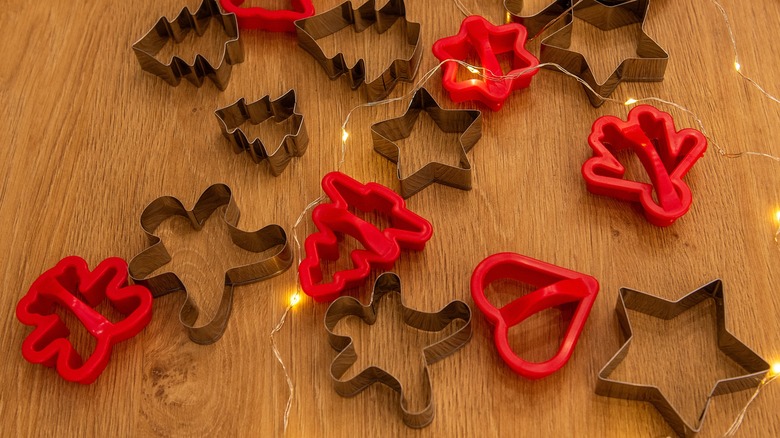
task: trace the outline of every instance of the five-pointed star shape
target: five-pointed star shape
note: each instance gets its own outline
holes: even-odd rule
[[[612,6],[605,5],[596,0],[581,0],[573,9],[567,18],[568,24],[542,41],[540,58],[542,63],[551,63],[560,65],[563,69],[585,81],[598,95],[594,95],[588,88],[584,86],[591,104],[596,108],[605,102],[602,97],[608,97],[621,81],[647,82],[662,81],[668,61],[668,54],[644,31],[644,24],[650,0],[631,0]],[[575,17],[606,31],[632,24],[640,23],[636,48],[636,56],[624,59],[602,84],[597,81],[587,60],[582,53],[570,50],[574,18]]]
[[[651,402],[679,436],[689,436],[696,433],[700,430],[712,397],[758,386],[770,368],[767,362],[728,331],[725,325],[725,306],[721,279],[704,285],[676,301],[670,301],[635,290],[626,288],[620,290],[616,312],[625,340],[624,344],[599,372],[596,393],[603,396]],[[631,310],[666,320],[672,319],[707,299],[712,299],[715,303],[717,322],[717,342],[719,349],[748,373],[735,377],[718,380],[713,387],[707,399],[708,400],[698,418],[698,425],[690,426],[657,386],[640,384],[614,380],[609,377],[627,355],[633,338],[633,334],[627,311]]]
[[[442,109],[425,88],[419,88],[413,97],[406,112],[402,116],[377,123],[371,126],[374,150],[396,164],[399,163],[400,149],[395,142],[409,137],[421,112],[425,111],[442,131],[448,133],[462,133],[459,140],[460,163],[458,167],[438,162],[430,162],[405,178],[401,178],[401,170],[399,165],[397,172],[401,187],[401,195],[407,199],[434,182],[465,190],[471,190],[471,165],[466,155],[482,136],[482,123],[481,112],[477,110],[454,110]]]

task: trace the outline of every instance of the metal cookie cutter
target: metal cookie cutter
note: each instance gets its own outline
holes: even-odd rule
[[[230,268],[225,273],[224,288],[219,306],[211,320],[200,326],[195,326],[199,313],[197,305],[188,293],[179,313],[180,322],[187,329],[191,341],[201,344],[215,343],[224,333],[231,313],[234,287],[267,279],[282,273],[291,266],[293,258],[284,229],[278,225],[270,225],[251,233],[237,228],[240,212],[227,185],[217,183],[207,188],[199,198],[192,210],[187,210],[177,198],[169,196],[157,198],[145,208],[141,216],[141,225],[149,241],[149,246],[130,261],[128,272],[134,281],[149,288],[155,298],[177,291],[187,292],[185,286],[174,272],[165,272],[149,277],[155,271],[170,262],[171,258],[160,237],[154,234],[159,225],[168,219],[177,216],[187,218],[195,230],[200,230],[205,222],[219,207],[226,206],[222,218],[228,227],[232,242],[242,249],[257,253],[275,250],[270,256],[255,263]]]
[[[582,173],[589,191],[593,193],[640,204],[648,221],[659,227],[669,226],[688,211],[692,203],[692,193],[683,178],[707,149],[707,139],[700,131],[689,128],[676,131],[671,115],[648,105],[639,105],[630,110],[627,121],[611,116],[602,116],[594,122],[588,141],[594,155],[583,164]],[[625,168],[613,154],[622,150],[629,150],[636,154],[651,180],[652,184],[624,179]]]
[[[596,393],[603,396],[648,402],[652,403],[676,433],[680,436],[691,436],[699,431],[706,415],[712,397],[757,387],[770,369],[767,362],[728,331],[725,324],[725,308],[722,281],[718,279],[704,285],[676,301],[670,301],[635,290],[621,287],[616,306],[617,317],[625,340],[624,344],[599,372],[596,388]],[[749,374],[720,380],[715,383],[697,420],[697,426],[689,425],[682,417],[680,413],[668,400],[657,386],[630,383],[609,379],[610,375],[628,354],[633,334],[627,311],[631,310],[665,320],[672,319],[707,299],[712,299],[715,305],[717,321],[717,340],[720,350],[745,370]]]
[[[551,24],[570,11],[575,0],[556,0],[552,1],[542,9],[532,15],[521,15],[524,4],[524,0],[504,0],[504,6],[507,12],[507,21],[516,22],[526,27],[530,38],[534,38],[540,34]]]
[[[608,97],[621,81],[648,82],[663,80],[669,56],[644,30],[644,23],[651,0],[631,0],[609,6],[596,0],[580,0],[567,16],[567,25],[546,38],[541,42],[540,57],[542,63],[552,63],[560,65],[563,69],[585,81],[598,95],[585,88],[590,103],[596,108],[605,102],[600,96]],[[598,83],[586,58],[581,53],[570,50],[573,21],[575,17],[606,31],[632,24],[640,24],[637,39],[636,56],[624,59],[603,83]]]
[[[29,362],[56,368],[57,373],[67,381],[88,384],[94,382],[107,366],[114,346],[138,334],[150,322],[152,315],[152,296],[148,289],[139,285],[127,285],[127,265],[123,259],[114,257],[103,260],[92,272],[82,257],[71,256],[63,259],[53,268],[39,276],[18,304],[16,310],[17,319],[24,324],[35,327],[22,344],[22,356]],[[70,311],[96,341],[93,353],[85,361],[74,348],[69,339],[70,331],[61,318],[55,311],[55,307]],[[119,321],[111,321],[93,308],[105,300],[126,317]]]
[[[494,342],[501,358],[514,372],[530,379],[537,379],[545,377],[557,371],[567,363],[573,353],[598,293],[600,283],[593,277],[515,253],[498,253],[488,257],[475,268],[471,280],[471,293],[475,304],[494,327]],[[537,363],[527,361],[517,356],[509,344],[508,336],[510,328],[519,324],[534,315],[549,308],[558,308],[562,310],[572,310],[569,324],[564,338],[556,354],[548,360]],[[486,297],[485,290],[492,282],[503,279],[511,279],[531,285],[535,290],[514,300],[510,303],[500,308],[495,307]]]
[[[244,55],[235,14],[223,14],[215,0],[204,0],[193,15],[186,6],[173,22],[162,16],[150,31],[133,45],[133,49],[142,69],[161,78],[174,87],[179,85],[182,77],[197,87],[203,86],[204,78],[209,77],[219,90],[224,90],[228,83],[233,65],[244,61]],[[198,36],[202,36],[213,19],[220,25],[229,39],[225,42],[223,52],[216,67],[201,55],[196,55],[193,63],[189,64],[176,55],[165,65],[155,57],[164,46],[171,40],[176,44],[180,43],[190,31],[195,31]]]
[[[481,112],[477,110],[443,110],[425,88],[420,88],[415,93],[406,112],[400,117],[379,122],[371,126],[374,150],[397,165],[397,174],[401,187],[401,195],[405,198],[409,198],[429,185],[436,182],[463,190],[471,190],[471,166],[467,154],[482,136],[482,123]],[[409,136],[419,116],[424,110],[444,133],[460,133],[460,162],[458,167],[438,162],[430,162],[418,170],[404,178],[401,172],[399,161],[400,149],[396,142]]]
[[[402,419],[408,427],[421,428],[431,424],[435,414],[432,385],[430,379],[429,366],[461,349],[470,339],[472,334],[471,319],[471,310],[467,304],[461,301],[452,301],[438,312],[428,313],[419,311],[406,307],[403,303],[400,278],[395,273],[383,273],[376,279],[370,305],[364,306],[354,297],[340,297],[329,306],[325,316],[325,326],[330,344],[338,353],[331,364],[330,373],[336,392],[343,397],[352,397],[376,382],[384,384],[400,394],[400,410]],[[437,332],[443,330],[455,320],[460,320],[465,323],[453,333],[437,342],[422,349],[425,362],[424,373],[426,405],[422,410],[415,412],[409,410],[402,385],[395,377],[377,366],[368,367],[349,380],[341,380],[342,376],[358,359],[351,337],[335,334],[334,329],[340,320],[350,316],[358,317],[371,326],[378,318],[377,309],[379,301],[390,292],[399,294],[405,324],[416,329],[431,332]]]
[[[372,268],[391,269],[403,249],[421,251],[433,234],[432,224],[408,209],[403,198],[390,189],[377,183],[363,184],[342,173],[332,171],[323,178],[321,186],[330,199],[330,203],[318,205],[312,212],[312,219],[318,231],[308,236],[305,241],[306,256],[299,266],[299,276],[302,290],[317,302],[329,302],[334,300],[346,290],[361,284],[369,277]],[[331,282],[323,284],[322,260],[335,260],[339,258],[339,241],[347,234],[363,244],[363,249],[355,249],[349,254],[354,268],[335,272]],[[373,224],[364,220],[352,212],[350,208],[367,213],[378,212],[389,218],[390,226],[381,230]]]
[[[248,152],[255,163],[267,160],[269,164],[269,169],[274,176],[279,176],[289,163],[292,157],[299,157],[305,154],[309,138],[305,127],[303,115],[297,112],[295,91],[291,89],[276,100],[270,100],[270,96],[265,96],[259,100],[249,104],[242,98],[230,106],[216,110],[215,114],[220,123],[223,136],[233,144],[235,153]],[[245,133],[239,128],[243,123],[248,122],[253,125],[259,124],[273,117],[274,122],[279,123],[289,119],[292,123],[290,131],[276,148],[269,152],[261,140],[257,138],[250,142]]]
[[[407,21],[404,0],[389,0],[379,11],[375,8],[376,0],[369,0],[354,11],[351,1],[347,1],[329,11],[295,22],[300,46],[314,57],[324,68],[331,80],[345,74],[352,89],[356,89],[365,82],[365,90],[369,102],[384,99],[393,89],[398,81],[410,82],[416,75],[422,53],[420,24]],[[364,59],[359,59],[354,66],[349,67],[342,52],[330,58],[326,55],[317,40],[333,34],[349,26],[353,26],[356,32],[361,32],[375,25],[378,33],[386,32],[397,20],[401,20],[407,43],[413,47],[412,54],[407,58],[395,59],[381,75],[368,83]]]

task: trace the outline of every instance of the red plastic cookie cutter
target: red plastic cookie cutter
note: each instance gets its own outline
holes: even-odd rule
[[[572,354],[599,290],[599,284],[595,278],[515,253],[498,253],[483,260],[474,270],[471,280],[471,294],[476,305],[494,327],[494,341],[500,356],[513,371],[527,378],[534,379],[545,377],[557,371],[568,361]],[[539,363],[528,362],[518,357],[512,350],[508,341],[508,330],[533,315],[548,308],[568,306],[577,304],[571,318],[564,338],[557,353],[549,360]],[[511,279],[534,286],[536,290],[515,300],[499,309],[488,301],[484,289],[491,283],[500,279]]]
[[[512,91],[528,87],[533,77],[539,70],[535,68],[539,63],[538,59],[525,49],[527,34],[526,27],[516,23],[495,26],[480,16],[469,16],[463,20],[458,34],[438,40],[433,46],[433,54],[441,61],[452,59],[464,61],[472,54],[476,54],[488,78],[457,81],[456,76],[459,64],[454,62],[446,62],[442,67],[443,76],[442,83],[454,102],[479,101],[494,111],[499,110]],[[507,53],[512,54],[512,70],[504,74],[496,55]],[[502,76],[517,76],[512,78],[496,79]]]
[[[429,222],[406,208],[404,199],[389,188],[376,183],[363,184],[340,172],[331,172],[322,179],[322,186],[332,203],[319,205],[312,212],[313,222],[319,231],[308,236],[305,242],[306,257],[299,266],[299,275],[303,291],[318,302],[329,302],[334,300],[346,290],[364,282],[368,277],[372,268],[390,269],[399,257],[402,249],[419,251],[424,249],[426,242],[432,237],[433,229]],[[321,260],[336,260],[339,256],[338,244],[341,235],[349,235],[359,241],[366,249],[355,249],[350,254],[354,269],[335,272],[332,282],[323,283]],[[349,211],[350,207],[365,212],[379,212],[389,219],[391,226],[382,230]]]
[[[66,380],[86,384],[94,382],[108,364],[113,346],[136,335],[150,322],[152,314],[152,296],[148,289],[139,285],[127,285],[127,263],[119,258],[109,258],[102,261],[91,273],[85,260],[75,255],[63,259],[53,268],[45,272],[33,283],[28,292],[17,305],[16,314],[19,321],[34,328],[22,345],[22,354],[27,361],[52,367]],[[72,312],[96,340],[94,352],[84,361],[68,339],[70,331],[55,310],[55,305]],[[106,298],[111,305],[127,317],[115,324],[93,309]]]
[[[240,29],[259,29],[274,32],[295,32],[294,22],[314,15],[315,11],[311,0],[290,0],[291,8],[287,9],[272,10],[259,7],[240,7],[246,0],[220,0],[221,7],[228,13],[234,13],[237,18]]]
[[[640,203],[649,222],[660,227],[668,226],[688,211],[692,202],[692,195],[689,187],[682,179],[707,149],[707,139],[701,132],[690,128],[676,131],[671,115],[648,105],[638,105],[629,112],[627,122],[612,116],[599,117],[594,123],[588,141],[594,155],[583,164],[582,173],[589,191],[595,194],[607,196],[626,201]],[[631,150],[637,155],[649,176],[652,184],[622,179],[626,169],[612,154],[622,150]]]

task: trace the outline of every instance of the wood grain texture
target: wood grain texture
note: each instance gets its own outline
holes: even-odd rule
[[[130,2],[3,2],[0,77],[0,229],[6,230],[0,254],[1,355],[0,417],[4,434],[25,436],[102,435],[122,436],[281,435],[287,387],[267,339],[295,285],[295,272],[237,289],[233,317],[223,338],[211,347],[192,344],[177,321],[181,293],[156,300],[153,321],[140,335],[115,349],[110,365],[93,386],[65,383],[52,370],[24,362],[19,347],[30,330],[14,318],[15,305],[36,277],[69,253],[81,255],[93,266],[108,256],[132,257],[146,245],[137,219],[146,204],[161,195],[175,195],[191,206],[207,186],[220,181],[231,185],[243,214],[239,226],[250,231],[275,222],[289,229],[305,205],[320,194],[319,180],[336,165],[342,119],[363,97],[342,79],[331,81],[291,35],[245,31],[246,62],[236,66],[225,93],[207,83],[199,90],[186,83],[174,88],[140,70],[130,47],[162,14],[173,18],[185,4],[196,8],[197,0],[138,0]],[[473,339],[462,351],[430,367],[437,413],[433,423],[421,432],[407,429],[397,415],[398,395],[385,387],[373,387],[350,399],[335,394],[326,373],[335,353],[327,343],[322,321],[326,307],[304,298],[277,339],[296,386],[289,436],[664,436],[673,433],[651,405],[595,396],[596,373],[621,345],[614,310],[618,287],[628,286],[674,300],[715,277],[724,279],[728,328],[770,361],[780,360],[778,251],[772,240],[780,194],[780,165],[760,158],[724,159],[712,148],[685,178],[695,195],[692,210],[669,229],[655,228],[628,204],[588,194],[579,172],[589,154],[586,139],[594,118],[608,113],[625,118],[628,108],[610,103],[593,110],[579,84],[564,75],[542,70],[528,89],[514,94],[499,113],[484,112],[484,136],[469,154],[474,170],[472,192],[434,185],[408,200],[408,207],[432,221],[436,233],[424,252],[404,254],[394,270],[402,277],[405,305],[425,311],[437,310],[455,298],[472,304],[467,284],[475,264],[493,252],[513,251],[596,276],[602,288],[574,356],[561,371],[541,381],[527,381],[513,374],[496,356],[489,325],[476,313]],[[686,105],[705,122],[712,138],[729,151],[754,150],[780,155],[780,109],[734,74],[726,30],[716,9],[706,0],[653,0],[646,28],[671,55],[664,82],[620,85],[613,96],[619,99],[655,95]],[[709,306],[668,324],[634,315],[635,342],[619,377],[661,385],[692,421],[715,380],[739,372],[716,347]],[[242,97],[278,96],[295,87],[311,140],[307,153],[275,178],[244,154],[234,155],[212,112]],[[225,232],[216,221],[197,234],[173,221],[163,232],[175,239],[174,266],[207,312],[215,308],[225,266],[245,256],[224,243]],[[780,14],[778,2],[727,0],[746,72],[775,93],[780,57],[771,35]],[[398,325],[388,322],[370,330],[351,322],[342,329],[354,336],[359,352],[396,369],[415,397],[421,367],[414,335],[397,337]],[[371,150],[370,124],[403,113],[405,102],[359,111],[352,117],[345,172],[361,181],[374,180],[396,189],[395,166]],[[450,1],[407,0],[408,18],[423,24],[423,73],[437,64],[429,49],[434,41],[457,32],[462,16]],[[376,75],[397,49],[400,32],[384,34],[342,32],[326,42],[326,48],[366,57],[370,75]],[[541,360],[553,353],[563,327],[555,311],[548,311],[512,330],[512,343],[524,357]],[[632,32],[602,33],[581,25],[574,38],[604,76],[631,47]],[[420,166],[428,159],[457,160],[454,139],[439,134],[428,120],[401,147],[404,166]],[[780,389],[772,384],[754,403],[739,436],[780,436]],[[715,398],[701,436],[718,436],[726,430],[749,393]],[[496,23],[504,18],[501,0],[463,0],[468,8]],[[524,289],[504,282],[490,288],[496,299],[505,301]],[[436,74],[427,87],[444,107],[453,108]],[[210,38],[192,42],[195,51],[212,53],[220,47]],[[693,119],[677,109],[661,106],[675,116],[679,128],[695,125]],[[320,12],[338,4],[338,0],[317,0],[315,5]],[[277,138],[279,131],[260,125],[255,132]],[[371,291],[365,286],[353,293],[365,302]],[[391,96],[409,91],[412,85],[403,83]],[[79,333],[79,347],[89,348],[85,335]]]

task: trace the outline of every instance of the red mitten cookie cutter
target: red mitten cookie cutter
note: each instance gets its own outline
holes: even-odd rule
[[[127,263],[119,258],[109,258],[102,261],[91,273],[85,260],[75,255],[63,259],[53,268],[45,272],[33,283],[28,292],[18,303],[16,314],[19,321],[35,328],[22,344],[22,354],[27,361],[52,367],[66,380],[83,384],[93,383],[108,364],[113,346],[136,335],[150,322],[152,313],[152,296],[148,289],[139,285],[127,285]],[[70,332],[62,320],[54,311],[55,305],[73,313],[97,342],[93,353],[84,361],[68,339]],[[128,317],[114,324],[92,308],[107,298],[112,306]]]
[[[536,379],[545,377],[557,371],[568,361],[572,354],[599,290],[599,284],[595,278],[515,253],[499,253],[486,258],[474,270],[471,280],[471,294],[476,305],[494,327],[494,341],[500,356],[513,371],[529,379]],[[512,350],[508,341],[508,330],[536,313],[549,308],[575,304],[576,308],[572,316],[564,338],[556,354],[549,360],[539,363],[528,362],[518,357]],[[485,294],[485,288],[491,283],[500,279],[511,279],[537,287],[535,291],[523,296],[500,308],[493,306],[488,300]]]
[[[308,236],[305,242],[306,257],[299,266],[299,275],[303,291],[318,302],[329,302],[334,300],[346,290],[364,282],[368,277],[372,268],[390,269],[399,257],[402,249],[421,251],[432,236],[433,230],[429,222],[406,208],[404,199],[389,188],[376,183],[363,184],[340,172],[331,172],[322,179],[322,186],[332,203],[319,205],[312,212],[313,222],[319,231]],[[336,260],[339,256],[338,244],[340,235],[350,235],[366,248],[353,250],[350,255],[355,268],[336,272],[331,283],[322,283],[323,277],[320,260]],[[349,211],[350,206],[364,212],[380,212],[390,220],[391,226],[382,230]]]
[[[238,24],[241,29],[259,29],[274,32],[295,32],[294,22],[314,15],[315,11],[311,0],[291,0],[291,9],[270,10],[260,7],[240,7],[246,0],[220,0],[221,7],[228,13],[234,13],[237,18]]]
[[[682,179],[707,149],[707,139],[701,132],[690,128],[676,131],[671,115],[648,105],[638,105],[629,112],[627,122],[612,116],[602,116],[594,122],[588,141],[594,155],[583,164],[582,173],[589,191],[595,194],[607,196],[626,201],[640,203],[649,222],[660,227],[668,226],[688,211],[692,202],[692,195],[689,187]],[[612,153],[626,149],[633,151],[640,160],[651,180],[652,184],[623,179],[625,168]]]
[[[495,26],[480,16],[469,16],[463,20],[458,34],[438,40],[433,46],[433,54],[441,61],[452,59],[464,61],[472,54],[476,54],[484,68],[486,78],[457,81],[456,76],[459,64],[454,62],[446,62],[442,67],[442,83],[454,102],[479,101],[494,111],[498,111],[512,92],[529,86],[533,76],[539,71],[533,67],[539,64],[538,59],[525,49],[527,34],[526,27],[516,23]],[[512,70],[504,74],[496,55],[507,53],[512,54]],[[517,77],[497,79],[489,77],[495,77],[515,75]]]

